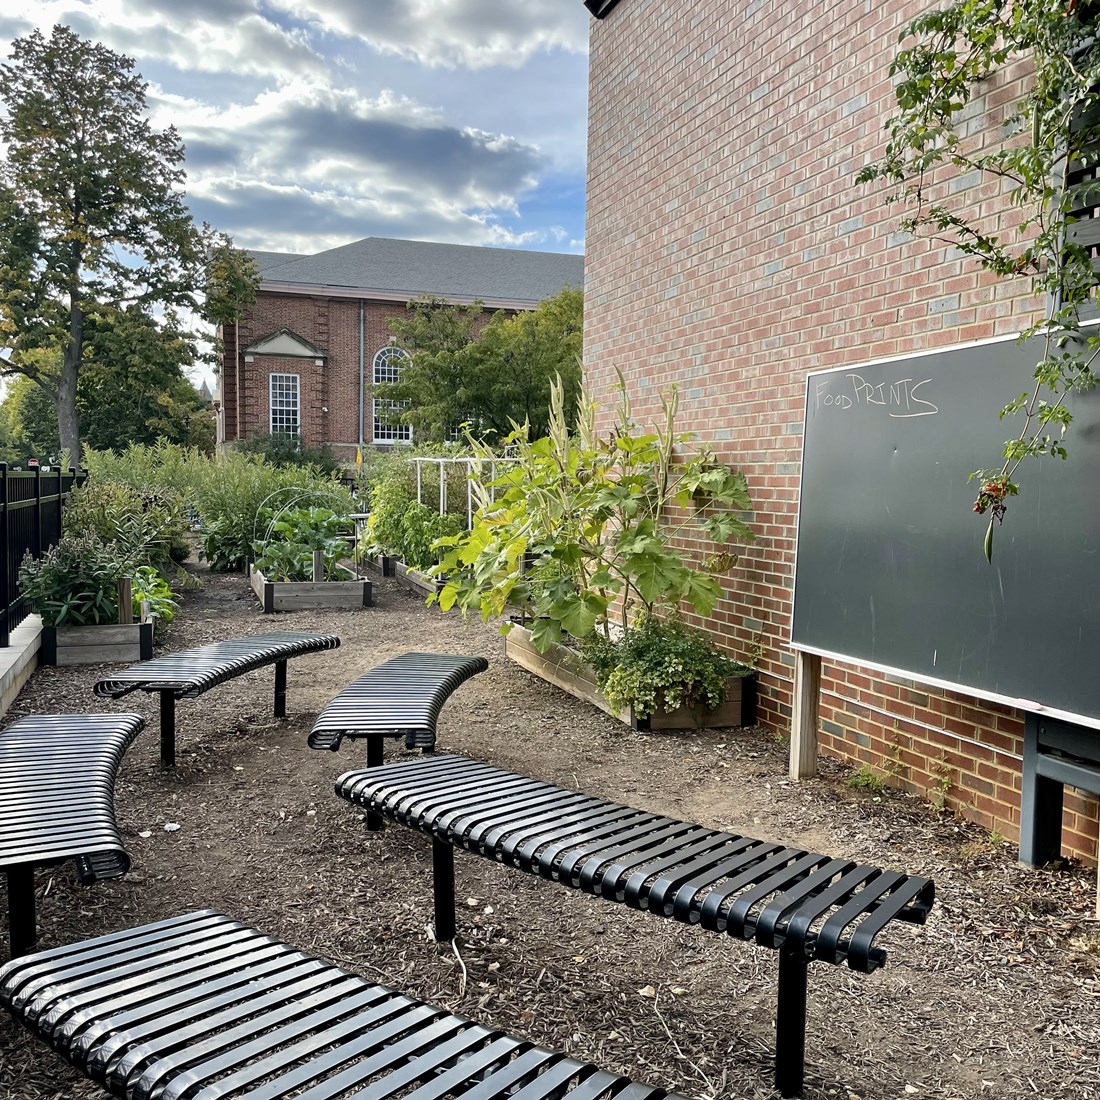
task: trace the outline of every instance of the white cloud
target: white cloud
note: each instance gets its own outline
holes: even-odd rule
[[[366,10],[361,0],[270,0],[274,5],[295,16],[304,16],[326,30],[350,37],[357,37],[377,49],[432,66],[477,68],[498,65],[518,68],[537,53],[558,49],[581,54],[587,50],[588,14],[578,0],[525,0],[511,4],[500,0],[372,0]]]

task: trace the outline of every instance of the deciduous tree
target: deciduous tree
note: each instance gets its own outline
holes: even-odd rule
[[[7,144],[7,159],[0,167],[0,341],[14,349],[6,373],[22,373],[48,394],[56,406],[61,445],[78,460],[80,452],[78,382],[84,362],[90,317],[98,312],[123,317],[135,308],[143,317],[159,316],[170,329],[193,317],[215,324],[230,320],[253,298],[258,279],[254,263],[209,226],[196,227],[184,198],[184,148],[174,128],[155,130],[146,116],[146,86],[129,59],[81,38],[68,27],[55,26],[49,39],[37,31],[14,42],[9,63],[0,68],[0,99],[8,110],[0,122],[0,135]],[[55,376],[43,371],[29,352],[50,347],[61,348],[61,364]]]

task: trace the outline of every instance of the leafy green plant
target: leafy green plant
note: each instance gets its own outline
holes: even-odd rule
[[[560,385],[553,388],[549,436],[532,442],[522,429],[509,438],[517,456],[492,483],[474,485],[479,505],[471,532],[439,539],[444,554],[433,574],[446,580],[437,597],[442,610],[479,611],[484,620],[520,611],[532,619],[533,645],[543,652],[566,632],[581,639],[598,629],[606,635],[610,616],[616,608],[623,629],[638,615],[674,611],[684,602],[701,615],[709,615],[723,591],[719,575],[730,570],[738,558],[726,548],[734,538],[753,538],[743,515],[751,506],[745,479],[703,447],[691,455],[678,453],[692,437],[675,431],[676,390],[662,396],[663,428],[642,433],[634,422],[621,378],[617,424],[606,438],[595,435],[593,403],[583,398],[574,435],[569,432]],[[493,452],[471,441],[484,469],[499,460]],[[709,554],[701,561],[678,549],[685,539]]]
[[[147,606],[149,613],[166,624],[171,622],[178,608],[178,604],[166,579],[156,568],[148,565],[135,567],[131,575],[132,587],[133,613],[135,621],[142,621],[143,604]]]
[[[36,559],[27,553],[18,572],[20,589],[47,626],[81,625],[118,622],[118,580],[134,571],[133,562],[120,555],[117,546],[103,543],[93,534],[63,536],[56,545]]]
[[[338,514],[327,508],[310,507],[277,513],[268,524],[266,537],[253,543],[257,567],[269,580],[286,581],[304,581],[313,579],[313,552],[322,551],[326,579],[335,579],[339,574],[337,563],[348,552],[344,533],[349,525],[348,513]]]
[[[92,478],[74,492],[63,514],[64,531],[72,533],[91,532],[103,543],[117,543],[126,556],[158,566],[186,560],[191,550],[187,539],[188,524],[181,498],[170,490],[136,488],[126,483]]]
[[[439,561],[440,551],[434,547],[438,539],[459,534],[465,530],[464,518],[448,513],[441,514],[430,509],[426,505],[414,502],[407,507],[401,522],[401,535],[400,558],[409,567],[418,571],[425,571],[435,567]]]
[[[1008,498],[1018,493],[1017,471],[1023,461],[1048,455],[1066,458],[1064,436],[1073,418],[1065,402],[1070,395],[1096,385],[1100,338],[1082,339],[1079,312],[1095,295],[1100,279],[1087,234],[1079,237],[1074,223],[1089,224],[1100,193],[1093,171],[1100,145],[1100,50],[1096,49],[1097,9],[1089,0],[956,0],[942,8],[922,12],[903,29],[891,70],[899,110],[886,124],[888,138],[882,159],[859,171],[859,182],[884,181],[891,189],[887,199],[907,207],[902,229],[950,244],[1001,280],[1025,280],[1025,291],[1044,296],[1048,307],[1020,337],[1043,336],[1044,352],[1034,371],[1034,386],[1005,403],[1000,417],[1019,417],[1019,431],[1004,444],[1001,463],[970,474],[980,487],[972,510],[988,518],[983,550],[991,560],[994,526],[1006,516]],[[1005,100],[1008,116],[999,126],[992,96],[988,126],[975,126],[980,99],[992,89]],[[1014,79],[1010,66],[1026,58],[1031,70],[1014,100],[996,85],[1001,78]]]
[[[846,778],[845,785],[849,788],[855,790],[864,790],[877,794],[882,792],[887,786],[886,779],[867,765],[862,765]]]
[[[717,651],[703,635],[674,618],[663,620],[645,613],[617,641],[598,633],[592,633],[582,641],[581,652],[594,671],[601,690],[608,702],[617,709],[633,708],[636,716],[642,718],[657,712],[671,712],[682,706],[701,704],[710,709],[718,708],[723,701],[727,677],[749,675],[751,668]]]

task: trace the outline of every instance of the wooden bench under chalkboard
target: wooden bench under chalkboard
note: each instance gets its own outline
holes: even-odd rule
[[[75,1067],[123,1100],[206,1098],[349,1100],[353,1097],[403,1097],[414,1100],[679,1100],[678,1095],[630,1081],[376,984],[213,911],[201,911],[25,957],[0,967],[0,1004]]]
[[[10,949],[13,958],[32,949],[36,939],[35,868],[54,866],[72,858],[83,885],[124,875],[131,865],[114,819],[114,784],[124,753],[146,723],[136,714],[28,715],[0,733],[0,866],[7,878]]]
[[[336,635],[285,631],[260,634],[217,642],[133,665],[96,683],[94,689],[97,695],[117,699],[137,690],[160,694],[161,763],[165,768],[175,764],[175,703],[177,699],[193,698],[218,685],[254,669],[271,664],[275,664],[274,717],[286,717],[286,665],[289,658],[313,652],[337,648],[341,643]]]
[[[459,756],[439,754],[346,773],[336,781],[336,794],[367,810],[432,837],[436,939],[453,940],[455,929],[453,851],[456,847],[606,899],[771,948],[779,953],[775,1082],[784,1097],[802,1094],[808,965],[814,961],[846,965],[867,974],[886,963],[886,952],[873,944],[877,935],[893,920],[923,923],[934,901],[934,885],[929,879],[711,829],[596,798]]]

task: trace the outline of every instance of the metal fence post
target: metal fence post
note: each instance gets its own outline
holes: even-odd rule
[[[33,539],[33,555],[36,559],[41,556],[43,549],[42,543],[43,527],[42,500],[41,466],[34,466],[34,473],[35,488],[34,492]]]
[[[9,588],[9,571],[11,567],[11,548],[9,544],[8,503],[8,464],[0,461],[0,547],[3,551],[3,561],[0,565],[0,647],[8,647],[10,639],[10,612],[11,594]]]

